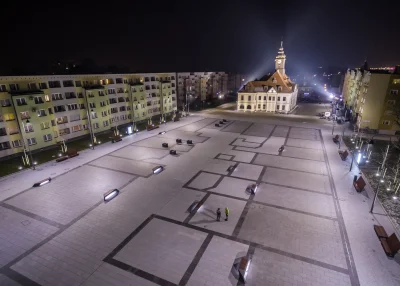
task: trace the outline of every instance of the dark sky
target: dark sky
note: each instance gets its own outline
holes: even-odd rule
[[[257,74],[273,69],[273,62],[282,36],[287,57],[287,73],[313,69],[317,66],[359,67],[366,57],[371,66],[400,64],[400,5],[392,4],[400,1],[293,1],[289,0],[275,1],[190,1],[155,1],[97,1],[90,4],[85,1],[53,1],[49,2],[31,1],[8,1],[9,7],[3,11],[1,18],[3,40],[0,48],[2,57],[0,71],[3,75],[12,69],[35,70],[59,60],[79,60],[90,58],[100,65],[126,66],[135,71],[195,71],[212,70],[235,71]]]

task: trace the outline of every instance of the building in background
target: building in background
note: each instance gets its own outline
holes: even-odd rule
[[[228,74],[224,72],[183,72],[177,73],[178,97],[178,105],[182,106],[186,105],[186,97],[189,103],[195,101],[204,101],[211,100],[215,98],[221,98],[225,96],[228,92]]]
[[[297,85],[293,82],[290,79],[286,74],[285,66],[286,58],[284,52],[282,43],[275,60],[275,66],[276,70],[275,73],[266,75],[260,80],[248,82],[238,93],[237,108],[238,111],[257,111],[274,112],[287,113],[294,109],[297,103]]]
[[[244,74],[236,73],[228,73],[228,93],[234,94],[238,92],[247,82],[248,80],[248,76]]]
[[[348,70],[345,75],[343,90],[343,98],[352,115],[355,124],[360,128],[368,128],[383,134],[394,134],[400,130],[400,126],[396,122],[396,112],[398,115],[400,108],[400,100],[399,96],[400,86],[400,66],[393,68],[379,68],[369,69],[366,62],[362,68]]]
[[[177,110],[176,73],[155,73],[153,74],[118,74],[27,76],[0,77],[0,158],[23,152],[24,146],[28,146],[32,150],[50,148],[57,143],[87,135],[91,131],[95,134],[114,129],[122,130],[129,127],[135,122],[145,121],[151,118],[169,115]]]

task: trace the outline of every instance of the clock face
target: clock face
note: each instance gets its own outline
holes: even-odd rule
[[[278,61],[277,59],[277,63],[280,64],[281,62],[280,58]]]

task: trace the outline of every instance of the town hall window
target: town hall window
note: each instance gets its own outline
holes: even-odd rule
[[[261,96],[259,96],[259,100],[261,100]]]
[[[241,98],[242,102],[244,100],[244,96],[242,94]]]
[[[248,96],[248,101],[251,101],[251,96]]]

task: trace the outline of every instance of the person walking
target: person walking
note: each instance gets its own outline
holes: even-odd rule
[[[220,208],[218,208],[217,211],[217,221],[220,221],[221,213]]]
[[[225,221],[228,221],[229,210],[226,206],[225,211],[226,217]]]

